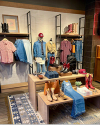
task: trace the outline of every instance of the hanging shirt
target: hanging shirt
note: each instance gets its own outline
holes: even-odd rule
[[[23,39],[23,42],[26,53],[27,58],[27,62],[31,64],[32,64],[32,58],[31,49],[31,45],[29,40]]]
[[[46,56],[47,58],[47,54],[50,53],[55,53],[56,56],[56,47],[54,42],[50,43],[52,42],[50,41],[46,43]]]
[[[35,42],[33,47],[34,57],[43,57],[44,56],[45,58],[46,54],[46,42],[43,41],[43,51],[44,55],[42,55],[42,50],[40,41],[39,40]]]
[[[19,59],[19,61],[26,62],[27,64],[27,57],[26,52],[24,47],[23,40],[21,39],[19,39],[15,41],[15,46],[17,49],[18,50],[14,52],[16,60]],[[17,57],[17,58],[16,59],[16,57]]]
[[[16,50],[16,49],[13,43],[7,40],[4,40],[0,41],[0,62],[7,63],[12,63],[13,61],[13,52],[17,51]]]
[[[68,63],[67,62],[67,55],[70,55],[72,47],[71,48],[71,43],[69,41],[65,41],[65,40],[61,42],[61,45],[60,50],[62,50],[62,51],[60,55],[60,62]]]

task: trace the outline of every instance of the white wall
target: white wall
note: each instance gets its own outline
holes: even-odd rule
[[[61,14],[62,18],[61,17],[62,23],[61,21],[62,28],[61,30],[63,35],[64,29],[68,24],[74,23],[78,23],[79,22],[79,18],[84,16],[85,15],[78,14],[62,13],[56,12],[44,11],[38,10],[26,9],[18,8],[8,7],[0,6],[0,22],[2,22],[2,14],[13,15],[18,15],[19,21],[20,34],[21,33],[27,33],[27,24],[26,13],[29,11],[31,11],[32,30],[32,39],[33,45],[36,40],[37,42],[38,36],[38,35],[41,31],[44,35],[44,41],[47,42],[51,39],[52,37],[53,41],[55,41],[55,16],[59,14]],[[1,83],[2,85],[7,84],[11,84],[15,83],[26,82],[27,80],[28,72],[28,68],[29,68],[27,64],[20,62],[16,67],[16,63],[10,65],[5,66],[7,65],[0,64],[0,71],[1,69],[0,75],[2,78]],[[33,61],[34,69],[35,72],[36,70],[36,66]],[[59,23],[59,18],[58,21]],[[1,28],[0,31],[1,33]]]

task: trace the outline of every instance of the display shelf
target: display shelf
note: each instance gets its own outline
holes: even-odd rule
[[[5,37],[29,37],[29,33],[0,33],[0,36]]]
[[[77,35],[79,34],[73,35],[65,34],[61,34],[61,37],[74,38],[82,38],[82,35]],[[59,34],[55,36],[59,37],[58,36],[60,37],[60,34]]]
[[[49,107],[57,105],[67,103],[65,104],[70,103],[74,102],[73,101],[73,99],[67,96],[67,98],[68,99],[64,100],[60,97],[59,98],[58,94],[55,94],[55,96],[56,96],[58,100],[56,101],[52,100],[54,101],[51,102],[47,100],[47,96],[44,95],[44,92],[39,92],[38,95],[38,111],[46,124],[49,124]],[[100,108],[100,90],[96,88],[95,87],[95,92],[94,90],[89,88],[90,91],[92,91],[92,95],[84,96],[82,97],[85,99],[89,99],[91,103],[92,104],[96,106],[98,108]],[[73,88],[76,92],[76,87],[74,87]],[[82,87],[84,87],[83,85]]]
[[[44,95],[44,92],[39,92],[38,94],[42,99],[45,103],[47,105],[54,105],[68,102],[72,102],[74,100],[72,99],[71,98],[67,96],[67,100],[64,100],[60,97],[58,97],[58,94],[54,94],[57,96],[58,100],[58,101],[49,102],[47,99],[47,96]],[[100,96],[100,90],[96,88],[95,87],[96,92],[93,91],[93,89],[89,88],[90,91],[92,91],[92,95],[84,96],[83,97],[84,99],[91,98],[95,97]],[[73,88],[76,92],[76,87],[74,87]],[[80,87],[84,87],[86,86],[82,86]]]
[[[29,89],[28,87],[29,93],[29,98],[33,107],[34,107],[34,110],[37,111],[37,104],[36,89],[36,85],[39,85],[44,83],[48,81],[61,80],[61,81],[64,80],[70,80],[78,78],[84,78],[85,80],[85,75],[83,74],[73,74],[69,76],[59,76],[58,78],[54,78],[50,79],[44,76],[44,78],[40,80],[38,77],[31,74],[29,74],[28,77],[28,85]]]

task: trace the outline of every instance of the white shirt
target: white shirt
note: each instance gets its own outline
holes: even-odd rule
[[[32,58],[31,49],[31,45],[29,40],[23,39],[23,42],[26,53],[27,58],[27,62],[31,64],[32,64]]]

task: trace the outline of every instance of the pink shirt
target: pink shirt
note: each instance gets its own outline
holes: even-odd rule
[[[63,50],[60,55],[60,62],[68,63],[67,62],[67,55],[70,55],[72,47],[70,42],[68,41],[62,41],[61,44],[60,50]]]
[[[16,51],[16,48],[13,43],[7,40],[3,40],[1,41],[0,42],[0,62],[7,63],[12,63],[13,61],[13,52]]]

